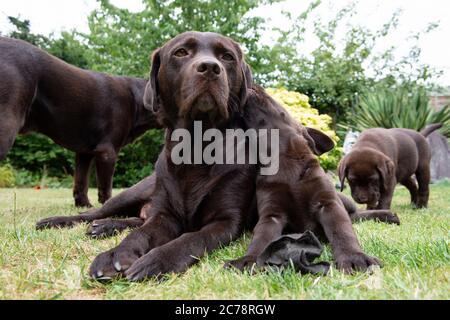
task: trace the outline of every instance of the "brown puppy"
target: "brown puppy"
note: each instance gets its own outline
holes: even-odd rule
[[[115,248],[99,255],[90,266],[90,274],[95,278],[109,278],[123,273],[131,280],[138,280],[166,273],[184,271],[204,254],[237,238],[245,229],[253,226],[256,219],[255,180],[260,191],[258,195],[258,210],[264,211],[256,231],[259,246],[266,242],[260,238],[276,236],[282,232],[311,229],[323,234],[330,240],[338,266],[347,271],[364,269],[379,262],[362,252],[351,226],[351,222],[331,183],[326,177],[308,146],[315,143],[304,128],[297,126],[291,130],[286,129],[281,143],[285,144],[280,174],[272,177],[257,179],[257,166],[247,164],[175,164],[170,154],[176,145],[170,138],[175,129],[184,129],[192,133],[194,120],[202,120],[203,126],[224,132],[228,129],[245,129],[265,108],[258,107],[272,101],[260,88],[250,89],[250,73],[245,63],[239,46],[230,39],[213,33],[188,32],[175,37],[154,54],[150,81],[146,95],[149,105],[156,107],[160,117],[167,127],[165,147],[158,160],[156,167],[156,182],[148,218],[143,226],[133,231]],[[264,229],[265,222],[272,222],[277,231]],[[288,206],[289,212],[276,210],[283,204]],[[274,128],[278,128],[278,122],[273,122]],[[285,189],[285,184],[295,189]],[[284,119],[279,113],[276,119]],[[290,126],[283,122],[283,128]],[[326,149],[328,140],[322,147]]]
[[[103,203],[111,197],[112,181],[117,155],[121,147],[131,142],[148,129],[159,127],[152,112],[145,109],[143,105],[143,96],[147,81],[143,79],[124,77],[113,77],[105,74],[83,70],[70,65],[21,40],[0,37],[0,73],[3,80],[0,81],[0,161],[4,158],[13,144],[17,134],[33,131],[45,134],[58,144],[76,153],[76,163],[73,194],[76,206],[91,206],[87,196],[89,169],[94,158],[96,165],[99,202]]]
[[[305,129],[289,116],[285,110],[259,87],[254,87],[248,99],[245,118],[249,127],[261,129],[279,129],[280,142],[279,147],[279,173],[269,176],[258,175],[256,182],[256,194],[259,219],[254,231],[253,239],[245,256],[228,264],[241,270],[255,264],[258,256],[262,253],[269,243],[286,233],[299,233],[310,230],[323,239],[329,241],[337,267],[347,272],[355,270],[366,270],[369,266],[381,264],[378,260],[363,253],[352,227],[351,219],[340,197],[329,179],[321,167],[314,153],[319,154],[329,150],[329,145],[333,143],[328,137],[319,131],[315,131],[315,139],[311,139]],[[270,144],[271,152],[274,152],[274,146]]]
[[[429,195],[430,167],[431,152],[425,137],[432,132],[440,128],[442,124],[432,124],[420,133],[413,130],[396,128],[392,129],[377,128],[365,130],[359,137],[352,149],[341,161],[338,169],[342,190],[346,177],[349,182],[353,199],[358,203],[367,205],[367,209],[390,209],[392,199],[396,183],[401,183],[410,191],[412,204],[417,208],[427,207]],[[412,175],[415,174],[418,184],[418,189]]]

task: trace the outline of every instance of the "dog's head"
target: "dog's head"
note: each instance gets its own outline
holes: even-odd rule
[[[353,199],[360,204],[366,204],[373,207],[378,203],[382,191],[386,190],[394,177],[395,168],[393,162],[385,155],[373,149],[365,148],[354,150],[344,157],[341,161],[338,169],[342,192],[346,177],[350,186]]]
[[[150,78],[144,97],[145,106],[160,114],[166,125],[173,126],[176,119],[183,119],[188,121],[199,120],[206,120],[213,124],[229,119],[232,113],[241,111],[246,102],[247,90],[252,86],[252,78],[250,69],[244,60],[243,54],[238,44],[229,38],[215,33],[186,32],[175,37],[153,53]]]

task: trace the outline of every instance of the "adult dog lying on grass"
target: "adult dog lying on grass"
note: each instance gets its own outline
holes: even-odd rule
[[[150,80],[146,92],[146,104],[154,108],[160,120],[167,128],[166,143],[156,165],[156,183],[147,219],[143,226],[133,231],[115,248],[101,254],[95,259],[90,268],[91,276],[98,279],[124,275],[130,280],[135,281],[172,272],[183,272],[206,253],[239,237],[245,229],[253,227],[257,219],[256,204],[260,208],[266,199],[256,199],[256,186],[257,166],[248,164],[174,165],[170,154],[175,144],[169,138],[174,130],[180,128],[192,130],[194,120],[202,121],[203,127],[221,130],[246,127],[246,113],[258,99],[267,99],[264,94],[253,88],[249,71],[239,46],[230,39],[213,33],[187,32],[176,37],[154,53]],[[308,228],[319,234],[324,234],[330,242],[337,266],[345,271],[366,270],[369,266],[381,264],[377,259],[364,254],[353,231],[350,219],[341,201],[310,149],[313,138],[305,139],[308,134],[304,128],[297,125],[294,138],[281,150],[295,156],[299,151],[302,156],[297,157],[293,172],[282,166],[281,179],[289,174],[289,180],[299,183],[299,191],[309,187],[310,193],[307,200],[297,193],[291,195],[304,211],[293,216],[294,211],[286,212],[282,218],[285,222],[279,231],[301,232]],[[280,195],[275,192],[270,199]]]

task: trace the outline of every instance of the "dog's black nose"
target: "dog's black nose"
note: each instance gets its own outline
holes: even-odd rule
[[[205,75],[211,74],[210,75],[216,76],[220,75],[221,71],[221,69],[218,63],[212,60],[206,60],[201,62],[200,62],[197,67],[197,72],[201,73]]]

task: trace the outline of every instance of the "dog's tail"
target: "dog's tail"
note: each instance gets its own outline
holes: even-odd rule
[[[438,129],[442,127],[442,124],[440,123],[435,123],[427,126],[422,130],[419,132],[425,137],[426,137],[433,132]]]

